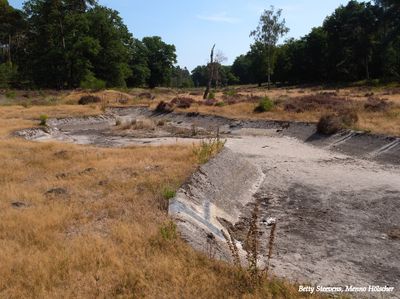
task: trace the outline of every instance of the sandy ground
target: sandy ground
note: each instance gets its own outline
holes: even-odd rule
[[[355,158],[305,144],[293,138],[271,137],[246,137],[241,139],[228,140],[227,147],[261,168],[265,176],[261,186],[254,196],[261,202],[264,218],[275,217],[278,223],[276,253],[273,263],[275,274],[300,281],[323,285],[352,285],[356,286],[381,285],[400,286],[400,241],[389,238],[389,233],[400,224],[399,204],[400,186],[400,169]]]
[[[16,134],[32,140],[55,140],[102,146],[161,145],[173,142],[195,142],[213,133],[218,127],[222,137],[227,139],[226,148],[221,154],[199,169],[178,193],[170,206],[170,214],[177,222],[183,237],[196,248],[215,258],[230,259],[221,230],[226,230],[227,225],[232,226],[240,250],[254,202],[258,201],[261,209],[260,226],[262,233],[260,240],[266,240],[270,229],[266,224],[271,217],[276,219],[277,225],[276,243],[272,260],[273,273],[291,280],[325,286],[350,285],[362,287],[370,285],[389,286],[395,287],[395,293],[389,294],[388,298],[400,296],[400,242],[398,232],[400,225],[400,168],[400,144],[397,138],[371,135],[357,132],[345,132],[329,137],[316,136],[314,126],[306,123],[288,123],[253,121],[237,121],[207,116],[188,116],[183,114],[155,115],[145,109],[121,109],[103,117],[61,120],[50,120],[50,128],[25,130]],[[125,118],[147,117],[155,120],[168,120],[169,129],[161,128],[148,132],[136,131],[122,132],[115,129],[115,120],[120,117]],[[190,134],[194,124],[203,133],[196,136]],[[262,252],[266,252],[266,242],[262,242]]]

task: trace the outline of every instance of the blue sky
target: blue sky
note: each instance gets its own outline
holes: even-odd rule
[[[206,64],[210,49],[215,42],[216,48],[224,53],[228,59],[224,64],[231,64],[238,55],[246,53],[252,40],[249,36],[250,31],[255,29],[258,23],[259,17],[263,10],[273,5],[277,8],[282,8],[284,17],[290,30],[288,37],[299,37],[308,33],[312,27],[321,25],[326,16],[330,14],[341,4],[346,4],[348,0],[275,0],[269,1],[259,0],[145,0],[99,0],[100,4],[110,7],[119,11],[125,22],[135,37],[140,39],[145,36],[157,35],[162,37],[165,42],[175,44],[177,50],[178,64],[186,67],[190,70],[200,64]],[[9,0],[10,4],[16,7],[21,7],[23,1]]]

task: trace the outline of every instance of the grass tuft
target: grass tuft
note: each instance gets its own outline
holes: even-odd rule
[[[199,164],[203,164],[207,163],[210,159],[216,155],[222,150],[225,145],[226,141],[223,141],[218,137],[214,138],[211,138],[206,140],[202,140],[199,146],[195,146],[194,150],[193,151],[196,157]]]

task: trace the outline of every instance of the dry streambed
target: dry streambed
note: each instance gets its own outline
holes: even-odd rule
[[[385,285],[398,287],[400,283],[400,138],[373,135],[349,131],[327,137],[317,135],[313,124],[260,121],[237,121],[214,116],[190,115],[173,113],[164,115],[154,114],[145,108],[112,109],[104,116],[99,117],[53,120],[49,121],[49,127],[45,129],[39,128],[20,131],[15,134],[33,140],[54,140],[102,146],[159,145],[192,142],[218,134],[227,140],[225,148],[219,155],[200,168],[179,191],[170,204],[170,214],[176,221],[183,237],[194,247],[215,258],[232,259],[221,230],[230,228],[241,252],[255,201],[260,207],[259,225],[260,230],[261,252],[267,252],[266,245],[270,229],[270,220],[274,218],[277,224],[276,241],[271,266],[276,275],[299,281],[325,285]]]

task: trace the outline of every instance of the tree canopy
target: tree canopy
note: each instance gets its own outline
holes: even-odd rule
[[[302,83],[341,82],[376,79],[391,80],[400,80],[400,2],[396,0],[377,0],[373,2],[360,2],[352,0],[346,5],[339,6],[332,14],[328,16],[320,27],[313,28],[309,34],[298,39],[288,39],[282,44],[273,47],[275,53],[271,62],[273,72],[271,72],[273,81],[287,84]],[[268,67],[257,64],[253,65],[256,43],[251,46],[251,50],[248,54],[237,57],[232,69],[234,74],[239,77],[242,84],[253,83],[259,83],[254,66],[263,67],[263,72],[268,73]],[[262,57],[268,57],[268,54],[261,54]],[[253,59],[249,53],[253,52]],[[265,77],[261,81],[266,82]]]
[[[152,87],[168,84],[176,61],[175,46],[164,43],[160,37],[151,37],[145,38],[141,41],[134,39],[118,12],[98,4],[96,0],[29,0],[25,2],[22,11],[12,8],[6,0],[0,0],[0,85],[7,86],[11,83],[11,75],[18,76],[18,82],[26,82],[28,87],[63,88],[88,87],[92,84],[96,86],[143,86],[147,84]]]
[[[207,85],[210,81],[210,64],[196,67],[190,75],[187,69],[175,66],[177,59],[175,46],[165,43],[159,36],[145,37],[141,40],[134,38],[117,11],[100,5],[96,0],[27,0],[21,10],[13,8],[7,0],[0,0],[0,88],[47,88],[106,87],[165,86],[186,87]],[[216,76],[211,79],[213,86],[223,86],[233,84],[263,83],[271,80],[281,84],[345,82],[376,79],[385,80],[400,80],[400,2],[396,0],[377,0],[366,2],[351,1],[340,6],[318,27],[313,28],[307,35],[297,39],[289,39],[278,45],[281,37],[288,31],[282,18],[282,10],[266,9],[261,16],[259,25],[251,34],[255,39],[248,52],[237,57],[231,66],[222,65],[223,60],[212,63]]]

